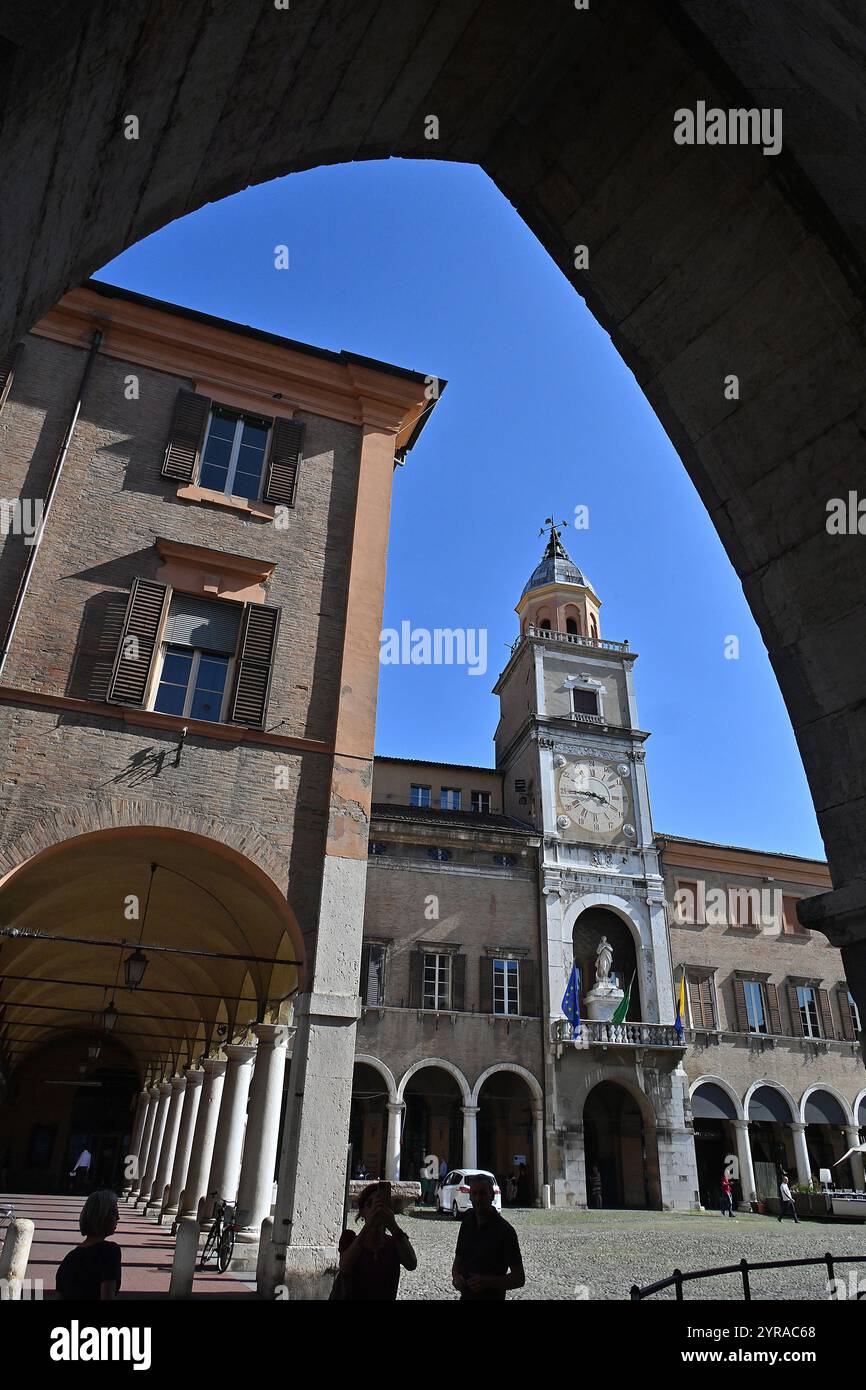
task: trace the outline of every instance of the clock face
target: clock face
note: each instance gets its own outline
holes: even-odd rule
[[[562,768],[559,778],[559,801],[563,813],[571,822],[574,830],[605,835],[622,829],[626,811],[626,788],[616,766],[596,760],[569,762]]]

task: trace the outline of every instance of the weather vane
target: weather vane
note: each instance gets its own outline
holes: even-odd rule
[[[553,520],[553,516],[545,517],[545,522],[539,532],[539,536],[544,534],[548,530],[554,535],[558,535],[559,528],[563,528],[567,527],[567,521],[563,519],[561,522],[557,523]]]

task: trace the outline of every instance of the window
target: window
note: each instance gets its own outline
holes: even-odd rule
[[[493,1013],[501,1015],[516,1015],[520,1013],[519,1002],[519,965],[516,959],[493,958]]]
[[[422,1007],[426,1009],[439,1010],[449,1010],[451,1006],[451,956],[447,953],[424,952],[423,961]]]
[[[199,480],[201,486],[250,500],[260,499],[269,433],[270,421],[216,406],[212,409],[203,449]]]
[[[579,627],[576,619],[572,617],[566,617],[566,631],[568,634],[577,635],[579,634]]]
[[[686,967],[686,1005],[688,1027],[713,1030],[717,1028],[717,1014],[712,976],[705,973],[699,969]]]
[[[505,868],[511,868],[515,866],[517,862],[517,856],[508,854],[493,854],[493,861],[498,867]]]
[[[431,788],[428,786],[417,785],[413,784],[410,790],[410,805],[414,807],[425,808],[430,808],[430,802]]]
[[[750,1033],[763,1034],[769,1034],[770,1030],[768,1024],[764,988],[760,981],[750,980],[743,980],[748,1027]]]
[[[598,640],[598,628],[596,618],[590,614],[589,619],[589,634],[592,639],[596,641]]]
[[[473,812],[485,814],[490,814],[491,796],[489,792],[481,791],[471,791],[471,808]]]
[[[760,890],[756,888],[749,889],[740,887],[730,887],[728,891],[729,905],[729,921],[732,926],[743,928],[758,928],[761,923],[761,897]]]
[[[783,895],[782,904],[783,908],[782,919],[782,929],[784,935],[809,935],[799,922],[796,910],[796,905],[799,899],[789,895]]]
[[[209,602],[181,594],[172,598],[165,627],[161,667],[152,709],[159,712],[200,720],[219,721],[222,717],[237,644],[241,612],[238,605]]]
[[[461,793],[460,789],[442,787],[440,790],[440,809],[453,810],[460,810],[461,806]]]
[[[854,1029],[857,1034],[862,1031],[858,1004],[850,990],[847,990],[847,997]]]
[[[803,1037],[818,1038],[822,1036],[816,991],[812,986],[802,985],[796,985],[796,994]]]
[[[674,915],[675,923],[681,925],[696,925],[698,921],[698,882],[693,880],[677,879],[676,884],[676,889],[674,897]]]
[[[452,852],[446,849],[435,847],[437,848],[429,848],[427,852],[429,858],[437,862],[447,862],[451,860],[452,856]]]
[[[578,688],[572,688],[573,709],[575,713],[598,716],[598,697],[595,691]]]
[[[380,842],[368,841],[368,855],[377,857],[384,855],[387,851],[387,847],[385,843]]]
[[[384,1004],[385,994],[384,989],[385,975],[386,947],[383,943],[370,942],[365,944],[362,953],[361,997],[364,1004],[371,1007],[377,1007]]]

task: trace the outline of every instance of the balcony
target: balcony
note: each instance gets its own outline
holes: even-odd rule
[[[510,648],[513,655],[523,640],[531,638],[540,638],[544,640],[577,647],[622,652],[629,652],[629,641],[619,642],[606,640],[540,628],[530,625],[524,634],[519,635]]]
[[[597,1046],[605,1047],[609,1046],[643,1048],[670,1048],[685,1051],[685,1041],[680,1039],[673,1024],[664,1024],[628,1021],[620,1024],[596,1021],[585,1021],[581,1023],[577,1040],[572,1039],[570,1023],[565,1018],[551,1021],[551,1042],[553,1046],[571,1045],[586,1048]]]

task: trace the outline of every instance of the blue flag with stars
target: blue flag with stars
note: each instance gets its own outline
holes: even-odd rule
[[[573,964],[571,972],[561,1006],[563,1013],[572,1026],[572,1039],[577,1035],[581,1024],[579,1002],[579,974],[577,966]]]

